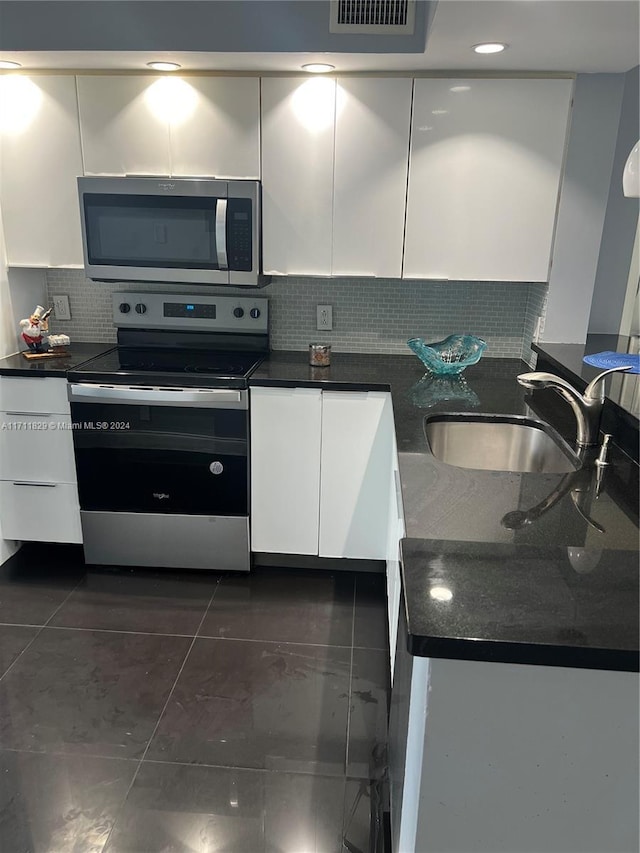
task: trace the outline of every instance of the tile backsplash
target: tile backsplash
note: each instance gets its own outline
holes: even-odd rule
[[[488,341],[487,358],[521,357],[529,363],[532,357],[530,345],[539,317],[543,317],[546,306],[547,285],[535,283],[473,282],[442,282],[356,278],[276,277],[259,295],[269,297],[271,346],[277,350],[305,350],[310,342],[322,339],[338,352],[407,354],[406,339],[417,336],[433,341],[455,332],[473,333]],[[113,342],[116,338],[111,311],[111,295],[114,291],[141,290],[173,292],[177,286],[96,283],[86,279],[82,270],[56,268],[47,271],[47,289],[50,303],[54,295],[68,294],[71,310],[71,321],[54,321],[53,331],[69,334],[73,340]],[[316,307],[318,303],[333,305],[333,332],[316,331]],[[223,288],[193,288],[204,294],[248,294],[246,289]],[[189,288],[178,286],[186,294]]]

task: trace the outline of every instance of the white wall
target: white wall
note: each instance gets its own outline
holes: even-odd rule
[[[561,192],[552,264],[549,281],[548,304],[542,340],[548,342],[583,343],[586,338],[611,181],[625,80],[624,74],[581,74],[577,77],[563,184]]]
[[[2,220],[0,211],[0,358],[16,351],[16,343],[13,312],[7,271]],[[19,543],[3,539],[1,527],[2,520],[0,517],[0,566],[19,548]]]
[[[637,141],[640,134],[639,102],[640,98],[640,67],[637,66],[625,75],[625,86],[613,168],[595,284],[594,295],[589,323],[589,333],[618,334],[627,287],[640,205],[638,199],[624,197],[622,190],[622,173],[630,151]]]

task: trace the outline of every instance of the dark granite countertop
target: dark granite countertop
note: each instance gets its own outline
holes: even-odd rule
[[[531,369],[519,359],[484,359],[465,371],[463,380],[440,380],[426,375],[416,356],[333,354],[330,368],[309,368],[306,353],[273,352],[250,378],[250,385],[359,390],[391,390],[398,448],[407,540],[403,543],[403,583],[409,630],[408,645],[414,655],[618,669],[638,669],[638,567],[637,468],[627,456],[613,448],[599,497],[595,498],[595,476],[591,465],[575,475],[528,474],[462,469],[438,461],[430,452],[424,436],[424,416],[440,412],[470,412],[538,416],[534,398],[515,381],[518,373]],[[440,621],[432,625],[425,587],[433,560],[442,556],[446,550],[446,570],[455,575],[457,588],[464,588],[464,577],[475,594],[449,601],[446,611],[438,601]],[[542,570],[546,562],[570,581],[572,600],[584,593],[595,605],[576,609],[570,624],[568,594],[563,590],[563,608],[540,605],[550,581]],[[527,523],[511,530],[502,519],[517,510]],[[514,582],[514,578],[525,578],[534,565],[541,585]],[[477,626],[485,624],[484,645],[475,642]],[[570,420],[566,439],[574,438],[575,427]],[[478,565],[492,568],[478,576]],[[554,395],[554,406],[563,407],[564,403]],[[511,625],[512,633],[500,633]]]
[[[21,353],[12,354],[0,360],[0,376],[17,377],[32,377],[65,378],[68,371],[77,367],[85,362],[102,354],[114,348],[114,344],[98,343],[72,342],[68,357],[51,359],[32,360],[30,361],[24,358]]]
[[[638,555],[630,551],[585,551],[556,547],[404,539],[401,545],[405,582],[413,600],[407,603],[409,651],[415,655],[544,665],[634,671],[638,668],[638,622],[625,617],[631,604],[637,612]]]
[[[633,340],[626,336],[595,334],[587,336],[585,344],[542,343],[532,343],[532,349],[548,362],[570,381],[574,381],[581,392],[591,380],[601,373],[602,369],[594,367],[583,362],[583,357],[605,351],[622,352],[631,352]],[[640,374],[615,374],[605,380],[605,392],[607,400],[633,415],[637,421],[640,416],[637,388],[640,383]]]

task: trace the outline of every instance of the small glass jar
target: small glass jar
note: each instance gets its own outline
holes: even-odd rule
[[[331,346],[317,343],[311,343],[309,346],[309,364],[313,367],[325,367],[330,366]]]

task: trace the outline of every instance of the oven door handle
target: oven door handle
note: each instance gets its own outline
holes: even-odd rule
[[[74,401],[132,405],[160,405],[197,408],[201,407],[214,408],[234,408],[247,409],[247,391],[228,389],[175,388],[110,385],[87,383],[71,383],[69,387],[69,400]]]
[[[228,270],[228,264],[226,237],[227,215],[227,198],[219,198],[216,204],[215,227],[216,246],[218,266],[220,270]]]

